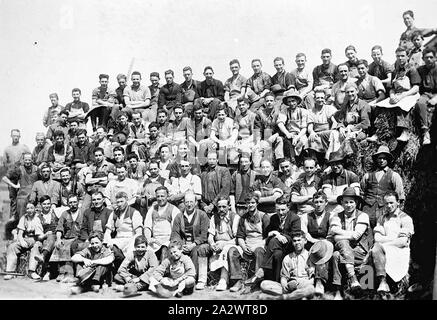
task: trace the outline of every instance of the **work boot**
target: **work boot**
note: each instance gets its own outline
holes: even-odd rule
[[[100,285],[96,285],[98,284],[94,285],[91,286],[91,290],[96,293],[99,293],[100,289]]]
[[[341,294],[340,290],[336,290],[333,300],[343,300],[343,298]]]
[[[42,281],[49,281],[50,279],[50,272],[46,272],[42,279]]]
[[[254,276],[247,280],[246,280],[245,284],[248,285],[254,285],[260,282],[264,279],[264,272],[263,268],[259,268],[256,272]]]
[[[83,291],[82,287],[78,286],[74,286],[76,287],[72,287],[70,290],[70,292],[72,295],[76,295],[82,293]]]
[[[198,281],[195,288],[197,289],[195,290],[204,290],[207,282],[207,274],[208,262],[208,258],[206,257],[199,257],[198,260],[198,271],[199,269]]]
[[[61,282],[65,277],[65,274],[64,273],[60,273],[57,277],[56,280],[57,282]]]
[[[4,276],[3,279],[6,280],[10,280],[16,277],[13,275],[8,274]]]
[[[403,129],[402,133],[401,134],[397,139],[399,141],[403,142],[407,142],[410,138],[409,134],[407,129]]]
[[[381,281],[377,290],[378,293],[389,293],[390,291],[390,289],[384,277],[382,280],[381,278]]]
[[[216,291],[225,291],[227,288],[227,284],[225,279],[220,279],[217,286],[216,287]]]
[[[30,274],[30,278],[34,280],[39,280],[41,279],[40,275],[39,275],[34,271]]]
[[[422,145],[429,145],[431,142],[429,131],[425,131],[427,132],[424,132],[423,136],[423,140]]]
[[[361,286],[355,274],[353,275],[349,278],[349,282],[351,290],[361,289]]]

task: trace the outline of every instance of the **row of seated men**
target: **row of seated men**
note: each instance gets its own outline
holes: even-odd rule
[[[30,154],[23,154],[23,164],[10,170],[4,180],[12,188],[21,190],[21,186],[33,179],[27,197],[17,197],[18,219],[16,240],[8,247],[7,272],[15,272],[17,255],[26,250],[32,250],[29,266],[30,276],[35,279],[50,277],[49,266],[57,263],[54,274],[59,273],[58,280],[70,279],[75,273],[74,263],[84,263],[88,267],[94,264],[86,260],[94,256],[88,240],[100,243],[95,248],[110,248],[112,253],[106,250],[111,258],[104,259],[105,265],[114,265],[108,269],[115,275],[135,250],[135,238],[144,234],[147,246],[162,262],[168,256],[169,243],[179,243],[176,247],[170,247],[178,257],[178,250],[190,256],[194,265],[197,282],[196,288],[202,290],[206,284],[209,257],[211,270],[221,269],[221,278],[217,290],[224,290],[229,286],[232,291],[239,291],[243,286],[240,260],[253,256],[255,275],[246,284],[261,283],[261,288],[270,293],[278,293],[276,282],[280,283],[284,292],[300,289],[309,294],[323,294],[325,285],[335,284],[336,297],[340,299],[341,277],[338,272],[339,264],[346,266],[348,283],[354,289],[360,287],[355,274],[356,267],[373,260],[379,277],[378,291],[387,292],[389,288],[385,279],[385,254],[398,248],[404,249],[406,259],[395,263],[396,275],[390,270],[389,276],[397,283],[408,274],[409,251],[408,247],[409,239],[414,232],[411,219],[398,208],[404,199],[402,181],[399,175],[387,166],[394,159],[386,146],[382,146],[374,156],[375,171],[367,173],[360,179],[351,171],[344,169],[344,156],[340,153],[332,153],[328,163],[331,168],[322,174],[313,158],[304,159],[303,173],[288,159],[280,163],[280,173],[274,172],[269,160],[262,160],[259,175],[252,169],[251,155],[244,153],[240,156],[239,167],[231,176],[227,167],[217,166],[218,156],[214,149],[207,154],[207,168],[199,176],[191,173],[191,162],[181,160],[180,177],[174,177],[171,184],[162,176],[158,161],[151,161],[139,188],[138,181],[126,177],[126,163],[117,164],[114,177],[114,166],[105,160],[101,147],[94,150],[95,162],[85,177],[86,192],[82,197],[78,191],[67,186],[71,182],[71,169],[61,170],[61,183],[53,180],[50,166],[44,163],[38,168],[34,165]],[[288,281],[297,276],[311,278],[314,274],[294,274],[299,270],[299,256],[293,256],[295,231],[303,230],[302,243],[307,241],[307,249],[324,239],[334,243],[335,252],[324,264],[328,276],[316,276],[312,287],[289,284],[281,279],[283,268],[289,268]],[[106,272],[94,274],[92,285],[96,290],[107,278]],[[330,252],[330,245],[324,242],[318,244],[313,250]],[[159,284],[162,278],[151,271],[152,279],[153,287]],[[43,263],[43,274],[35,273],[38,262]],[[12,172],[20,179],[18,183],[11,182]],[[373,232],[382,246],[373,245]],[[167,264],[176,263],[171,253]],[[288,253],[298,264],[284,258]],[[194,284],[191,280],[183,282],[191,288]],[[297,268],[293,272],[284,260]],[[304,257],[308,258],[308,252],[298,250]],[[96,232],[104,236],[88,238]],[[147,277],[134,281],[147,283]],[[103,170],[93,172],[93,166]],[[184,287],[176,292],[187,292]],[[380,261],[375,263],[375,253]],[[123,283],[116,275],[116,281]],[[329,274],[335,275],[332,281]]]

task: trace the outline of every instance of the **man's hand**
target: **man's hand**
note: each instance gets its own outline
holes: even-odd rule
[[[13,184],[13,188],[17,189],[21,189],[19,188],[21,187],[19,182],[17,182],[14,186]]]
[[[94,265],[92,264],[94,264],[92,260],[84,258],[83,262],[85,267],[90,267]]]
[[[151,238],[149,242],[151,244],[156,244],[158,246],[162,246],[161,242],[159,241],[155,238]]]
[[[285,244],[289,241],[288,240],[285,236],[279,234],[279,235],[274,236],[278,239],[278,240],[280,243]]]
[[[55,247],[59,249],[62,249],[60,248],[64,245],[64,241],[61,239],[57,240],[55,243]]]
[[[315,142],[318,137],[319,137],[317,133],[316,132],[312,132],[309,136],[308,138],[309,142]]]
[[[399,102],[402,98],[402,96],[400,95],[395,95],[392,97],[390,97],[390,101],[389,99],[390,104],[395,104]]]
[[[300,138],[297,134],[296,136],[293,137],[292,142],[293,146],[296,146]]]
[[[212,204],[209,205],[204,207],[204,211],[208,214],[211,213],[214,207],[214,205]]]
[[[435,106],[437,103],[437,95],[435,96],[428,101],[428,105],[429,103],[430,105]]]
[[[293,137],[293,136],[289,131],[286,135],[287,139],[291,140]]]

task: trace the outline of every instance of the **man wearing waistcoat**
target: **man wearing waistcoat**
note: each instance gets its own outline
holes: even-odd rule
[[[182,249],[183,253],[190,256],[196,269],[197,274],[198,276],[196,288],[198,290],[202,290],[206,287],[207,279],[208,257],[211,251],[207,241],[209,224],[210,224],[209,218],[205,212],[196,208],[196,195],[190,191],[185,194],[185,210],[177,215],[174,220],[170,240],[171,243],[178,243],[182,244]]]
[[[332,218],[330,229],[330,234],[334,240],[334,251],[332,259],[333,277],[333,285],[336,287],[335,300],[342,300],[340,290],[342,283],[342,274],[340,270],[340,265],[344,265],[346,271],[349,284],[352,290],[356,290],[361,288],[355,273],[355,268],[362,265],[373,244],[373,240],[372,231],[369,226],[369,216],[364,212],[357,209],[358,204],[362,201],[362,197],[356,193],[355,188],[349,187],[344,190],[342,195],[338,197],[338,201],[345,210],[335,214]]]
[[[403,204],[405,197],[402,179],[399,174],[391,169],[388,165],[394,159],[387,146],[380,146],[377,151],[372,157],[373,161],[376,165],[376,170],[365,174],[361,182],[361,187],[363,191],[364,204],[363,209],[369,216],[371,229],[375,227],[378,218],[383,214],[384,208],[384,195],[390,191],[398,192],[400,203]]]

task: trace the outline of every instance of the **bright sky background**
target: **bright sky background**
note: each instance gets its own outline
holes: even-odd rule
[[[377,43],[383,46],[386,61],[394,62],[394,54],[400,35],[405,29],[401,15],[404,10],[412,9],[415,13],[417,27],[436,27],[437,0],[414,1],[398,0],[335,1],[319,0],[304,1],[286,0],[127,0],[121,1],[105,0],[0,0],[0,33],[2,38],[0,54],[2,69],[0,76],[0,104],[2,112],[0,118],[0,153],[10,142],[9,136],[11,128],[20,128],[22,132],[22,141],[32,148],[35,144],[34,137],[37,131],[47,131],[42,125],[42,115],[50,103],[48,94],[58,92],[62,106],[71,100],[71,88],[76,87],[82,88],[82,100],[91,103],[91,90],[98,85],[98,73],[110,74],[110,86],[115,87],[117,73],[127,73],[130,62],[134,58],[133,70],[139,70],[143,75],[143,83],[149,84],[148,76],[151,71],[159,71],[163,82],[163,72],[171,67],[176,73],[176,82],[183,82],[182,68],[188,64],[193,68],[195,80],[203,80],[202,72],[205,65],[212,65],[215,71],[215,77],[223,81],[229,77],[228,62],[233,58],[238,58],[242,65],[241,74],[251,76],[250,60],[256,57],[263,61],[265,71],[274,75],[273,60],[276,56],[284,56],[287,71],[295,67],[294,58],[297,52],[306,52],[310,69],[320,63],[320,50],[326,47],[333,49],[333,63],[345,62],[344,48],[351,43],[358,49],[358,57],[370,60],[370,48]]]

